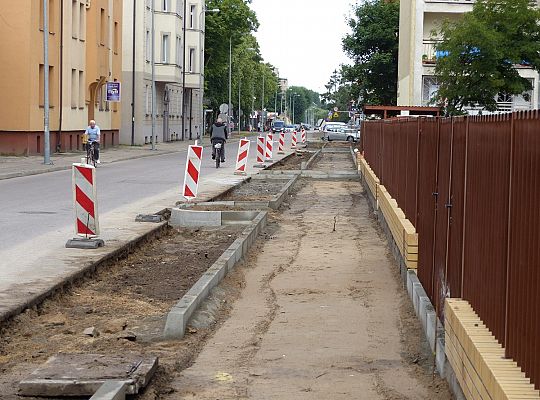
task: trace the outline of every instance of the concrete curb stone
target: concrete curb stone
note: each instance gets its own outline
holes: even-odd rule
[[[166,339],[179,339],[183,337],[190,318],[203,301],[208,297],[210,290],[217,286],[226,275],[247,253],[262,229],[266,226],[267,216],[267,212],[261,212],[253,221],[240,235],[233,243],[203,275],[168,313],[166,322],[163,334]]]

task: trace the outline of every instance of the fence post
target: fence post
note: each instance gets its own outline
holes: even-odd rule
[[[468,153],[469,145],[470,117],[465,115],[466,124],[465,145],[465,155],[464,178],[463,203],[462,230],[461,257],[461,297],[464,298],[464,282],[465,262],[464,264],[465,258],[466,222],[467,200],[468,169]]]
[[[510,256],[511,240],[511,223],[512,195],[513,183],[512,178],[514,166],[514,152],[515,130],[515,113],[511,113],[510,145],[509,178],[508,188],[509,186],[508,201],[507,230],[507,244],[506,267],[505,297],[505,306],[504,329],[504,343],[502,344],[505,349],[505,356],[509,358],[508,349],[508,339],[509,331],[508,327],[509,305],[510,262],[511,262]]]

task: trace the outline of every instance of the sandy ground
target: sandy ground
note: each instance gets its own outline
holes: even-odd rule
[[[410,309],[409,301],[399,281],[394,261],[389,258],[386,245],[370,213],[360,185],[355,182],[310,182],[304,184],[290,208],[278,217],[279,230],[265,242],[258,256],[248,264],[245,273],[245,285],[240,298],[233,306],[230,317],[209,341],[193,364],[170,382],[173,392],[163,399],[451,399],[443,381],[432,377],[420,327]]]

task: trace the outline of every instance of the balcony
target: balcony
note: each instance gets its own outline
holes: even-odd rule
[[[433,66],[435,65],[437,60],[436,47],[439,42],[440,41],[432,40],[424,40],[423,43],[422,60],[422,64],[425,66]]]

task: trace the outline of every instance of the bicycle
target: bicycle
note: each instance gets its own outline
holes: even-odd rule
[[[93,165],[95,168],[97,163],[96,164],[95,154],[96,150],[95,146],[95,142],[88,142],[86,145],[86,164],[88,164]]]
[[[216,168],[220,168],[220,165],[222,157],[222,149],[223,143],[221,142],[216,142],[214,145],[215,152],[215,156]]]

